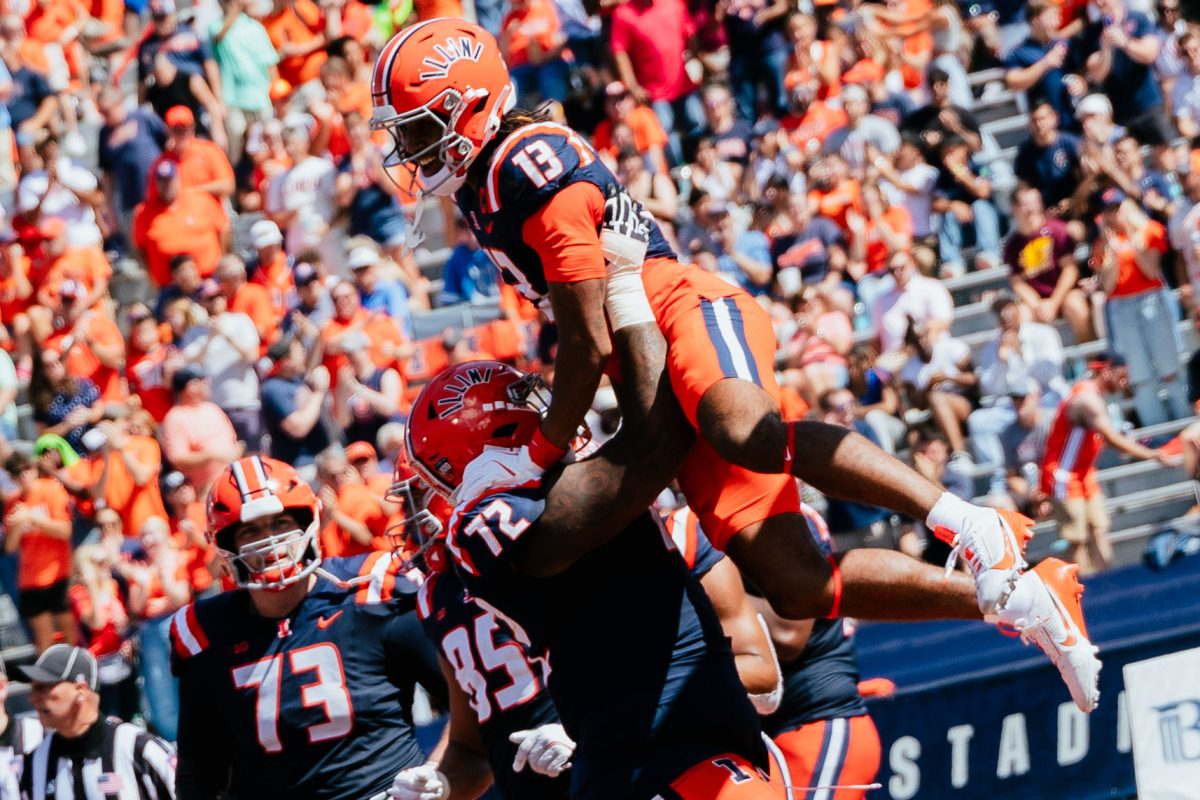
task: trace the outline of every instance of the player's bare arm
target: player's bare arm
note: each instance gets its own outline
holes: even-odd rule
[[[731,642],[738,675],[750,695],[769,695],[781,688],[782,678],[769,636],[759,621],[757,613],[744,589],[740,572],[730,559],[722,558],[700,581],[719,617],[723,630]]]
[[[451,791],[446,800],[473,800],[481,795],[493,782],[484,744],[480,734],[477,716],[471,707],[467,696],[456,680],[452,669],[444,658],[440,658],[442,672],[449,691],[449,721],[443,747],[433,753],[430,761],[446,778]]]
[[[590,406],[612,350],[612,345],[603,310],[606,281],[601,278],[569,283],[550,283],[549,296],[554,309],[559,340],[555,366],[555,392],[542,426],[542,433],[551,443],[565,450]]]
[[[674,475],[690,447],[693,432],[677,406],[665,370],[666,344],[655,323],[645,323],[620,329],[614,337],[622,365],[624,383],[633,390],[624,392],[623,426],[616,436],[602,447],[595,457],[565,467],[560,473],[548,477],[549,488],[545,510],[534,529],[522,535],[519,568],[529,576],[544,577],[560,573],[585,554],[616,535],[645,510]]]

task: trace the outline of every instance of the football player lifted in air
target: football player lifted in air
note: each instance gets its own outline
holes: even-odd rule
[[[423,800],[479,796],[491,779],[504,800],[564,800],[570,796],[568,767],[576,745],[560,724],[546,685],[547,659],[531,657],[527,646],[515,638],[507,623],[473,601],[450,564],[444,536],[452,508],[418,477],[403,477],[399,471],[389,497],[403,505],[406,514],[398,534],[391,534],[397,555],[420,567],[426,577],[419,590],[417,610],[428,635],[439,648],[450,696],[449,744],[438,760],[400,772],[390,793],[395,800]],[[702,537],[675,540],[676,547],[712,602],[733,651],[737,673],[760,715],[775,712],[783,692],[783,677],[768,634],[745,593],[738,570]]]
[[[736,670],[732,649],[709,599],[672,547],[656,516],[646,509],[687,454],[692,436],[662,374],[667,346],[653,322],[615,327],[614,336],[626,385],[623,429],[592,456],[516,487],[492,490],[456,507],[447,526],[445,548],[465,589],[480,608],[490,610],[535,659],[545,659],[551,670],[547,686],[565,731],[579,745],[571,757],[570,796],[576,800],[667,797],[691,800],[765,800],[781,797],[764,773],[769,765],[757,715]],[[497,362],[470,362],[445,370],[425,387],[412,406],[407,433],[410,466],[444,498],[459,490],[468,465],[489,447],[507,448],[527,440],[542,422],[539,379]],[[439,792],[421,797],[428,800],[449,796]]]
[[[373,74],[373,128],[389,132],[395,145],[388,158],[415,191],[453,197],[467,223],[505,278],[558,325],[554,398],[541,424],[499,450],[492,450],[466,473],[458,498],[468,500],[495,486],[521,486],[563,458],[614,350],[609,328],[628,322],[656,321],[669,344],[667,368],[672,388],[698,438],[677,479],[713,544],[728,553],[781,615],[794,620],[844,615],[886,619],[992,618],[1011,624],[1055,662],[1079,707],[1090,711],[1098,701],[1099,660],[1085,630],[1076,575],[1065,568],[1028,572],[1024,557],[1031,521],[1019,515],[972,506],[939,488],[853,432],[811,421],[783,421],[772,367],[776,345],[770,317],[745,293],[710,273],[680,264],[661,234],[577,132],[515,107],[513,84],[496,42],[485,30],[461,19],[431,19],[400,31],[381,51]],[[807,532],[793,475],[830,495],[886,507],[921,520],[965,557],[974,579],[970,603],[958,591],[945,591],[939,571],[893,551],[862,548],[826,559]]]
[[[184,606],[172,620],[173,666],[179,679],[180,713],[177,795],[183,800],[232,796],[244,798],[383,798],[398,771],[425,761],[414,735],[409,711],[415,682],[444,702],[445,686],[435,652],[422,632],[414,610],[417,586],[399,574],[403,564],[384,552],[322,561],[318,544],[319,502],[289,464],[253,455],[232,463],[213,485],[207,502],[208,537],[224,558],[239,588]]]

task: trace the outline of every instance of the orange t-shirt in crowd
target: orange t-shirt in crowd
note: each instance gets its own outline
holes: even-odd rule
[[[840,94],[841,83],[839,57],[839,49],[830,41],[818,40],[813,43],[810,52],[814,63],[814,70],[798,66],[793,55],[792,64],[785,76],[784,85],[786,90],[790,92],[800,83],[808,83],[815,79],[819,82],[816,98],[822,101]],[[832,72],[835,76],[831,84],[824,83],[821,71],[815,67],[823,63],[828,67],[833,67]]]
[[[153,619],[174,611],[180,607],[172,602],[165,594],[159,570],[156,565],[149,563],[137,564],[137,568],[147,596],[146,606],[142,616],[146,619]],[[190,584],[189,562],[186,553],[176,550],[173,574],[174,580]]]
[[[18,588],[23,589],[37,589],[46,588],[69,577],[71,566],[71,546],[69,537],[61,539],[40,532],[28,531],[22,535],[19,548]],[[35,480],[27,493],[18,497],[9,504],[11,509],[21,508],[34,510],[38,515],[57,521],[70,523],[71,519],[69,495],[61,483],[52,477],[43,477]]]
[[[814,202],[817,207],[816,213],[829,218],[838,224],[843,231],[849,233],[847,214],[852,209],[862,215],[863,209],[860,186],[857,180],[848,177],[831,190],[825,191],[815,188],[809,190],[808,197],[811,206]]]
[[[1137,249],[1125,234],[1116,234],[1117,244],[1116,254],[1118,269],[1117,281],[1109,297],[1129,296],[1164,287],[1162,279],[1148,277],[1137,264]],[[1150,219],[1143,230],[1143,248],[1147,251],[1168,252],[1165,230],[1162,224]]]
[[[868,218],[866,234],[866,264],[868,272],[877,272],[884,269],[890,251],[881,237],[878,228],[880,224],[872,223]],[[911,218],[907,210],[901,206],[894,206],[886,210],[883,215],[882,224],[886,225],[893,234],[901,235],[907,243],[911,243],[913,228]]]
[[[872,59],[865,57],[843,72],[841,79],[843,85],[857,84],[867,86],[883,81],[886,73],[882,66]]]
[[[124,30],[124,23],[126,7],[123,0],[91,0],[89,12],[92,17],[105,23],[109,26],[110,30],[99,37],[96,41],[102,43],[108,43],[121,38]]]
[[[190,584],[194,592],[201,592],[208,588],[215,580],[208,566],[217,556],[215,545],[203,546],[196,544],[186,531],[181,529],[180,525],[185,519],[199,532],[205,531],[207,523],[204,505],[201,501],[194,501],[186,508],[183,520],[172,520],[172,538],[178,550],[186,555]]]
[[[215,445],[224,445],[232,449],[238,442],[236,432],[225,413],[215,404],[207,401],[194,406],[176,405],[169,411],[159,431],[162,448],[168,462],[174,464],[199,492],[205,492],[227,466],[227,463],[211,460],[197,465],[182,467],[176,463],[176,458],[181,455],[209,450]]]
[[[246,282],[238,288],[229,304],[229,311],[245,314],[251,319],[259,335],[261,354],[265,354],[270,345],[278,335],[281,316],[277,312],[268,289],[257,283]]]
[[[182,189],[174,203],[165,207],[160,200],[148,200],[140,205],[135,212],[132,232],[135,244],[145,252],[149,276],[160,287],[171,283],[170,261],[175,255],[188,254],[195,258],[198,271],[203,278],[211,276],[223,251],[221,237],[229,223],[222,207],[209,193]]]
[[[464,14],[461,0],[414,0],[413,4],[417,19],[421,21],[438,18],[462,18]]]
[[[39,289],[45,287],[52,297],[57,297],[62,283],[67,280],[72,280],[84,286],[89,294],[99,286],[107,285],[112,275],[112,267],[99,246],[66,249],[59,257],[49,264],[44,278]]]
[[[114,454],[109,469],[105,498],[107,504],[121,516],[125,534],[129,537],[139,536],[143,525],[150,517],[159,517],[165,519],[167,515],[158,483],[162,459],[161,449],[157,441],[150,437],[130,435],[123,451],[132,455],[138,463],[151,468],[151,476],[144,485],[138,487],[120,454]],[[102,461],[95,468],[97,481],[103,466]]]
[[[43,347],[65,351],[65,364],[69,374],[88,378],[97,386],[103,402],[122,402],[126,399],[127,393],[122,383],[120,370],[104,366],[91,347],[74,336],[75,327],[71,326],[53,333],[44,342]],[[91,342],[107,347],[119,345],[124,348],[125,340],[115,322],[98,312],[91,311],[84,318],[83,334]],[[70,348],[66,347],[70,338]]]
[[[97,482],[100,474],[99,470],[101,465],[98,459],[88,458],[83,458],[64,470],[71,480],[78,484],[88,487],[94,486]],[[73,498],[76,509],[80,515],[86,518],[91,518],[95,512],[95,502],[90,496]]]
[[[111,655],[119,651],[125,639],[121,631],[128,625],[128,614],[123,602],[115,579],[109,578],[106,582],[106,601],[100,612],[103,616],[104,624],[101,628],[87,630],[84,637],[87,642],[87,650],[95,656],[99,657]],[[68,589],[68,598],[74,618],[83,630],[83,618],[93,614],[93,598],[86,587],[76,583]]]
[[[161,423],[174,401],[172,390],[166,380],[165,364],[169,349],[162,345],[149,353],[129,352],[126,365],[126,374],[130,391],[140,399],[142,407],[148,411],[157,423]]]
[[[18,297],[17,281],[15,275],[10,273],[6,276],[0,277],[0,322],[10,326],[16,316],[25,312],[34,304],[35,300],[36,287],[31,285],[29,294],[24,297]],[[13,266],[13,270],[19,270],[22,276],[28,280],[30,268],[30,259],[23,255]]]
[[[381,507],[380,496],[367,486],[360,484],[351,484],[343,487],[338,494],[337,505],[339,510],[356,521],[366,525],[372,536],[371,546],[365,546],[354,539],[343,529],[332,521],[326,524],[321,532],[322,554],[347,557],[379,550],[386,551],[391,549],[385,535],[390,515]]]
[[[294,277],[287,256],[281,248],[272,262],[267,264],[260,263],[253,275],[249,278],[249,282],[264,287],[268,290],[271,304],[278,318],[282,319],[286,313],[291,303],[295,289]]]
[[[358,325],[369,340],[372,362],[378,367],[397,367],[396,351],[405,340],[396,321],[382,313],[360,309],[350,320],[342,321],[335,318],[326,322],[321,332],[321,339],[326,345],[339,338],[352,327]],[[331,379],[331,390],[336,388],[338,372],[350,362],[344,354],[326,352],[322,363],[329,372]]]
[[[638,106],[631,110],[624,122],[632,132],[635,146],[639,153],[645,154],[653,147],[664,147],[669,139],[652,109],[644,106]],[[596,127],[593,137],[596,150],[604,151],[615,157],[618,149],[613,145],[611,136],[614,125],[610,119],[604,118]]]
[[[146,199],[157,199],[157,182],[154,176],[158,164],[164,161],[171,161],[175,163],[178,171],[181,189],[188,189],[218,181],[234,182],[235,178],[233,168],[223,150],[211,141],[193,137],[180,152],[164,152],[152,163],[149,173]],[[214,195],[223,215],[225,210],[221,200]]]
[[[833,131],[847,124],[848,118],[842,109],[818,100],[811,103],[803,117],[789,116],[781,119],[781,126],[789,132],[789,140],[795,147],[805,150],[809,142],[815,140],[823,144]]]
[[[294,0],[281,10],[261,19],[275,50],[280,51],[285,44],[306,44],[323,34],[324,19],[321,10],[312,0]],[[278,66],[279,75],[293,86],[298,86],[318,77],[320,68],[328,57],[321,47],[306,55],[294,55],[280,60]]]
[[[343,7],[341,15],[341,35],[361,42],[371,32],[374,25],[374,17],[372,8],[356,0],[348,0]],[[458,14],[442,16],[463,17],[461,10]]]
[[[28,39],[45,45],[59,41],[66,29],[76,23],[83,9],[73,0],[40,0],[30,4],[29,13],[25,20],[26,30]]]
[[[529,0],[524,10],[510,10],[501,23],[501,30],[509,34],[508,51],[504,54],[510,68],[530,64],[530,49],[535,40],[542,51],[549,51],[555,46],[560,24],[557,12],[551,0]]]

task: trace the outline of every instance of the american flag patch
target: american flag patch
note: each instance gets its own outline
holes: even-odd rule
[[[123,782],[119,773],[102,773],[97,780],[96,789],[103,794],[113,794],[121,791],[123,787]]]

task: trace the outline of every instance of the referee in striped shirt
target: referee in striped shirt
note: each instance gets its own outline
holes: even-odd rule
[[[32,685],[29,699],[47,733],[41,744],[25,757],[21,786],[22,800],[173,800],[175,756],[171,746],[134,725],[100,715],[97,662],[86,649],[58,643],[45,650],[34,665],[21,670]]]

